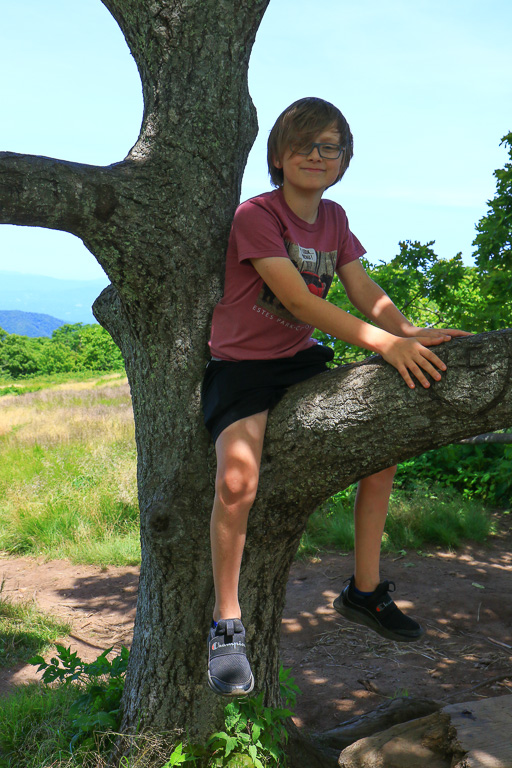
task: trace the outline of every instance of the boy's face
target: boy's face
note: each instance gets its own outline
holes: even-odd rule
[[[320,157],[317,146],[307,155],[295,153],[288,147],[284,151],[282,158],[275,159],[274,163],[277,168],[282,168],[284,177],[283,186],[284,190],[291,187],[296,192],[310,193],[315,191],[322,192],[337,181],[340,171],[343,155],[336,159],[331,159]],[[330,127],[317,134],[314,139],[315,143],[335,145],[341,145],[341,136],[335,127]],[[299,151],[307,151],[305,146],[303,150],[299,145]]]

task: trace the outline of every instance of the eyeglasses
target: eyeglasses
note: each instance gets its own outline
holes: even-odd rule
[[[318,151],[319,156],[324,159],[338,159],[341,155],[345,148],[338,144],[320,143],[312,142],[311,144],[304,146],[297,146],[290,144],[290,149],[293,154],[298,154],[304,156],[309,156],[316,147]]]

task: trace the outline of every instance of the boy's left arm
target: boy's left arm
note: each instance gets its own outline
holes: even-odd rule
[[[343,266],[339,270],[338,275],[344,286],[348,298],[352,305],[365,315],[368,320],[372,321],[379,327],[397,336],[406,337],[420,337],[423,344],[428,346],[431,344],[435,345],[449,340],[454,337],[473,335],[468,332],[456,329],[446,329],[426,328],[414,326],[400,311],[379,285],[369,277],[359,260],[355,260]]]

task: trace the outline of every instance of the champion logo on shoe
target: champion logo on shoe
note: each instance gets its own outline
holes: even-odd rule
[[[246,648],[245,643],[241,642],[223,643],[218,642],[214,642],[211,647],[212,652],[213,651],[219,648],[223,647],[236,646],[240,646],[244,648]]]
[[[388,595],[385,600],[380,603],[376,608],[376,611],[379,612],[383,611],[386,607],[390,605],[392,602],[391,598]]]

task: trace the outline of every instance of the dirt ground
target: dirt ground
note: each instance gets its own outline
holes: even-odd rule
[[[427,633],[417,644],[394,643],[342,619],[332,608],[332,600],[339,594],[353,567],[352,555],[326,554],[314,562],[294,563],[290,575],[282,626],[281,653],[284,666],[290,668],[303,694],[297,698],[296,723],[300,727],[319,732],[372,709],[393,696],[425,697],[448,703],[512,693],[512,534],[506,517],[502,522],[502,534],[485,546],[469,544],[454,552],[438,550],[383,557],[382,576],[397,582],[396,603],[421,622]],[[62,642],[90,661],[106,648],[131,644],[139,568],[77,566],[65,561],[47,561],[24,558],[0,557],[0,580],[4,580],[3,595],[12,599],[35,598],[39,607],[72,623],[72,634]],[[0,694],[7,694],[15,686],[38,678],[34,667],[23,665],[9,669],[0,669]]]

